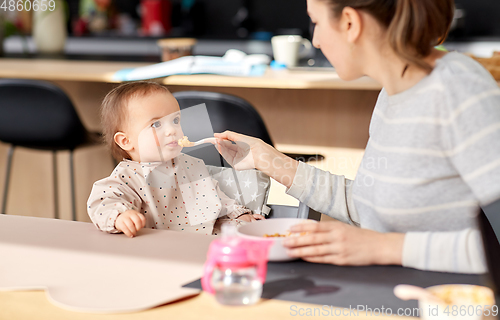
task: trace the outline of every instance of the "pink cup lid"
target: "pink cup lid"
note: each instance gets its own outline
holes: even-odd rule
[[[215,260],[214,263],[222,268],[243,268],[257,265],[267,259],[267,243],[261,244],[235,237],[222,240],[216,239],[211,244],[207,255],[209,260]],[[259,254],[259,251],[263,251],[263,254]]]

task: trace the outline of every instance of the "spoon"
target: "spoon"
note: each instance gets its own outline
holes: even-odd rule
[[[216,138],[210,137],[212,138],[207,138],[199,140],[195,142],[187,141],[182,142],[178,145],[180,145],[184,147],[192,147],[207,143],[215,144],[216,140]]]
[[[399,298],[403,300],[426,300],[444,304],[446,303],[441,299],[427,290],[423,288],[417,286],[401,284],[394,287],[394,294]]]

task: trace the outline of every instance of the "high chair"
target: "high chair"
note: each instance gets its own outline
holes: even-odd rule
[[[221,132],[229,130],[258,138],[268,144],[273,146],[273,142],[261,117],[254,107],[244,99],[227,94],[211,92],[191,91],[182,91],[173,94],[179,103],[182,114],[182,126],[184,134],[192,141],[212,136],[214,132]],[[215,179],[218,179],[216,173],[226,170],[232,170],[227,163],[212,145],[192,150],[186,150],[186,154],[203,159]],[[269,205],[270,210],[267,214],[267,218],[308,218],[316,220],[320,220],[321,214],[309,208],[304,203],[299,203],[299,207],[280,205]],[[241,189],[241,179],[237,179],[243,172],[233,172],[234,179],[238,188],[237,192],[241,195],[245,189]],[[190,113],[186,109],[203,104],[207,107],[199,108]],[[266,202],[270,183],[265,190],[258,191],[265,193],[264,206]],[[219,181],[219,185],[223,187],[224,181]],[[217,169],[212,167],[225,167]]]

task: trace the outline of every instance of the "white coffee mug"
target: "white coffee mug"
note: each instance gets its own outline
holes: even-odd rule
[[[299,59],[307,56],[312,49],[312,45],[310,41],[298,35],[281,35],[279,36],[275,36],[271,39],[274,57],[276,62],[285,64],[287,67],[291,67],[296,66]],[[303,46],[303,50],[300,50],[301,46]]]

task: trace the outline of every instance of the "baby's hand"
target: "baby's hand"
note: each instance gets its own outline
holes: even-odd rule
[[[258,214],[244,214],[240,216],[236,219],[248,222],[253,222],[257,220],[265,220],[265,219],[262,215]]]
[[[144,227],[146,223],[146,219],[144,215],[134,210],[128,210],[118,215],[118,216],[115,222],[115,228],[123,233],[129,237],[134,237],[139,230]]]

